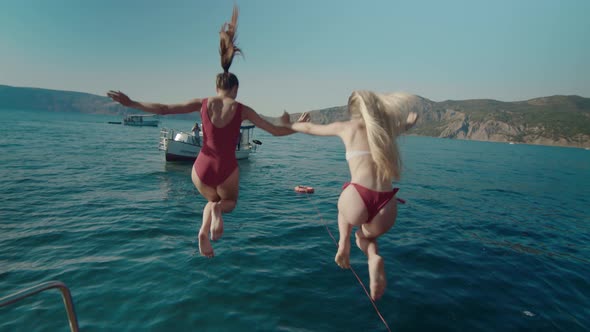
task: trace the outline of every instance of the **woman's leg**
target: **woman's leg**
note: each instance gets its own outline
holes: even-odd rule
[[[193,166],[192,170],[191,177],[194,184],[203,197],[205,197],[208,201],[203,210],[202,224],[198,233],[199,249],[201,255],[208,257],[214,257],[214,252],[209,239],[209,234],[211,227],[212,217],[212,213],[214,202],[219,201],[219,197],[214,188],[208,186],[202,183],[198,177]]]
[[[214,203],[212,207],[212,215],[211,238],[213,240],[218,240],[222,235],[224,230],[223,225],[223,219],[222,214],[233,211],[237,204],[239,189],[239,170],[237,167],[228,178],[221,184],[217,188],[217,194],[220,198],[220,200]]]
[[[350,268],[350,236],[352,231],[352,227],[361,225],[363,221],[368,217],[364,203],[355,188],[351,185],[344,189],[339,197],[338,206],[338,218],[339,238],[338,251],[335,257],[335,261],[341,268]]]
[[[209,235],[211,223],[211,214],[213,202],[208,202],[205,206],[203,210],[203,218],[201,227],[198,234],[199,244],[199,250],[202,255],[208,257],[214,257],[214,252],[211,243],[209,239]]]
[[[377,238],[388,231],[394,225],[397,214],[397,202],[394,198],[377,214],[369,224],[364,224],[355,232],[356,242],[357,246],[367,255],[370,280],[371,297],[375,300],[379,299],[383,294],[387,284],[384,266],[384,261],[379,254],[377,242]]]
[[[343,214],[339,213],[338,216],[339,240],[338,245],[338,250],[335,259],[336,264],[342,268],[346,269],[350,268],[350,237],[352,229],[352,224],[348,223],[345,219]]]
[[[368,261],[368,265],[370,280],[370,290],[371,296],[373,300],[378,300],[384,293],[387,283],[384,266],[384,261],[382,257],[378,254],[378,248],[377,244],[376,239],[369,240],[369,244],[367,252]]]
[[[377,238],[366,238],[361,228],[360,228],[355,232],[356,242],[357,246],[367,255],[370,280],[370,288],[371,298],[375,300],[379,299],[384,293],[386,286],[386,278],[383,260],[379,253],[377,242]]]

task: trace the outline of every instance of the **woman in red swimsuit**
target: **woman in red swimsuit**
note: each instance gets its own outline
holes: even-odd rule
[[[397,188],[392,188],[392,180],[399,180],[401,165],[396,140],[399,135],[413,126],[417,120],[417,113],[410,112],[411,106],[416,97],[405,94],[382,95],[367,91],[354,91],[348,100],[348,107],[351,117],[349,121],[321,125],[309,123],[290,123],[285,116],[283,125],[296,131],[318,136],[340,136],[346,148],[346,159],[350,168],[351,181],[344,184],[338,203],[338,222],[340,237],[335,262],[342,268],[350,268],[350,237],[353,226],[360,226],[355,233],[357,246],[367,255],[370,279],[371,298],[378,299],[384,292],[386,284],[385,272],[383,260],[378,251],[377,238],[386,232],[394,225],[397,214],[397,202],[394,198]]]
[[[239,171],[235,153],[236,146],[242,121],[249,120],[256,126],[276,136],[288,135],[295,132],[290,129],[274,125],[260,117],[253,109],[236,101],[239,84],[237,77],[229,72],[234,56],[242,52],[235,44],[238,10],[235,6],[231,22],[223,24],[220,34],[220,53],[223,72],[217,75],[216,82],[217,96],[200,99],[194,99],[182,104],[169,105],[134,101],[120,91],[110,91],[106,94],[115,101],[125,106],[156,114],[174,114],[196,112],[201,112],[203,136],[202,148],[193,166],[191,176],[194,184],[198,190],[209,202],[204,206],[202,223],[198,236],[200,253],[207,257],[213,257],[214,253],[210,240],[218,240],[223,234],[223,221],[222,214],[232,211],[236,207],[239,185]],[[287,121],[288,114],[284,113],[281,120]],[[298,121],[307,121],[308,117],[302,116]]]

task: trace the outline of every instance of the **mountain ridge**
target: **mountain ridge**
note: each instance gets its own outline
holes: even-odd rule
[[[521,101],[507,102],[489,99],[449,100],[436,102],[420,96],[411,96],[411,109],[419,114],[419,119],[415,127],[407,133],[413,135],[501,142],[590,148],[590,98],[573,95],[554,95]],[[311,122],[324,124],[336,121],[343,121],[348,119],[347,106],[339,106],[327,109],[311,111]],[[297,114],[291,119],[296,119]]]
[[[590,99],[576,95],[557,95],[541,97],[521,101],[507,102],[490,99],[447,100],[436,102],[421,96],[413,95],[410,101],[412,110],[418,113],[420,117],[415,127],[410,130],[408,134],[434,137],[532,144],[590,148]],[[124,115],[143,112],[122,106],[106,97],[83,92],[57,90],[0,85],[0,109],[31,109],[58,112],[75,112],[95,114]],[[346,105],[310,111],[312,122],[323,124],[339,121],[344,121],[349,118]],[[193,120],[198,119],[198,114],[174,116],[182,119]],[[276,118],[264,117],[276,123]],[[292,119],[296,119],[299,114],[292,114]]]

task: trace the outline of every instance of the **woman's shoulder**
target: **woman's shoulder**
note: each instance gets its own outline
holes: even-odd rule
[[[240,102],[236,101],[235,102],[234,106],[236,109],[239,105],[239,109],[240,108],[242,113],[257,113],[252,108]]]
[[[341,136],[348,148],[353,144],[359,143],[362,145],[367,145],[368,140],[367,139],[366,129],[365,125],[363,121],[353,120],[346,121],[345,127],[343,127]],[[358,149],[356,146],[354,149]]]
[[[348,130],[349,129],[353,131],[355,131],[359,129],[364,129],[365,127],[364,122],[354,119],[349,119],[351,120],[347,120],[338,122],[339,126],[340,126],[344,129]]]
[[[217,96],[212,96],[214,97],[208,97],[203,99],[203,100],[207,100],[207,105],[209,108],[220,109],[229,110],[233,110],[237,109],[240,104],[241,106],[241,103],[234,99],[230,98]]]

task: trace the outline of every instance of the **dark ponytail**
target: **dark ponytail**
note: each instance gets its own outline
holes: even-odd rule
[[[237,30],[237,23],[239,12],[237,6],[234,6],[231,22],[223,24],[220,33],[220,44],[219,51],[221,58],[221,65],[224,72],[217,75],[216,84],[217,88],[224,90],[229,90],[236,86],[240,86],[237,78],[234,74],[229,72],[229,69],[232,63],[234,56],[242,53],[241,49],[236,46]]]

